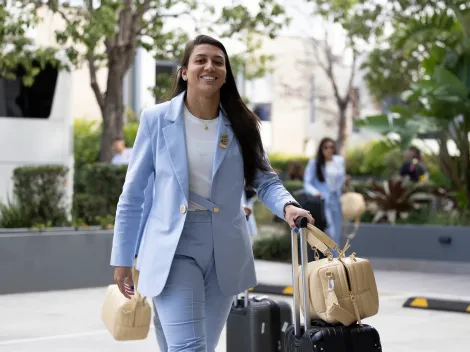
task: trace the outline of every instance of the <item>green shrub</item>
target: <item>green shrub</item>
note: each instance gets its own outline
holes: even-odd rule
[[[285,188],[292,194],[296,191],[302,189],[303,189],[303,181],[295,180],[292,180],[288,181],[284,181],[283,183]]]
[[[39,166],[26,166],[17,168],[13,171],[14,191],[14,198],[19,208],[26,213],[30,221],[29,226],[34,226],[38,224],[46,224],[48,223],[52,226],[62,226],[67,224],[66,183],[66,178],[68,171],[67,167],[59,165],[43,165]]]
[[[32,226],[31,220],[26,210],[15,202],[12,202],[8,199],[6,203],[0,203],[0,228],[26,228]]]
[[[346,154],[346,173],[353,176],[367,176],[388,177],[395,173],[397,173],[403,161],[402,153],[400,150],[398,145],[388,140],[377,140],[368,142],[360,146],[349,149]]]
[[[255,258],[257,259],[273,261],[287,262],[291,262],[291,239],[290,235],[261,235],[253,242],[253,253]]]
[[[132,147],[134,144],[136,137],[139,125],[139,123],[138,122],[135,122],[131,123],[127,123],[124,127],[123,129],[125,142],[127,147]]]
[[[285,178],[284,176],[286,175],[289,167],[289,164],[293,162],[297,162],[305,168],[308,162],[309,158],[305,156],[294,155],[290,155],[278,153],[273,153],[268,155],[272,168],[281,175],[281,178]]]
[[[89,225],[100,223],[99,218],[103,218],[110,215],[115,216],[116,208],[123,186],[127,170],[127,165],[116,165],[105,163],[98,163],[90,165],[86,165],[83,170],[83,175],[84,192],[74,194],[74,218],[80,219]]]

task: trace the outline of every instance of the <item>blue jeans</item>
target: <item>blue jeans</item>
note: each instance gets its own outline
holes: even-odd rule
[[[342,226],[343,220],[340,198],[341,195],[338,193],[329,193],[328,200],[325,205],[325,214],[328,224],[325,232],[340,246],[340,242],[342,233],[343,225]]]

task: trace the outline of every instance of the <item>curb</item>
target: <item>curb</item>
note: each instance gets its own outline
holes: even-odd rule
[[[410,308],[425,309],[434,310],[455,312],[466,313],[470,313],[470,301],[445,300],[420,297],[410,297],[403,305],[403,307]]]
[[[249,292],[258,293],[268,294],[281,295],[292,296],[293,292],[293,288],[292,286],[272,285],[262,284],[258,284],[258,285],[254,287],[249,289]]]

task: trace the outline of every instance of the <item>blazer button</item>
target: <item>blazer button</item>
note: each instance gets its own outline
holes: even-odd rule
[[[180,208],[180,213],[185,214],[187,210],[187,207],[185,205],[181,205]]]
[[[218,213],[220,210],[220,208],[218,207],[216,207],[212,210],[216,213]]]

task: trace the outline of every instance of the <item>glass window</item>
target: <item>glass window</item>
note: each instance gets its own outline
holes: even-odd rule
[[[271,104],[265,103],[256,103],[253,108],[253,112],[259,117],[261,121],[271,121]]]
[[[18,69],[16,73],[16,79],[10,80],[0,77],[0,117],[31,118],[41,118],[45,119],[49,118],[51,112],[56,85],[58,74],[58,70],[49,63],[35,78],[32,86],[26,86],[23,84],[22,77],[24,74],[24,69]],[[37,67],[39,65],[33,64]]]

